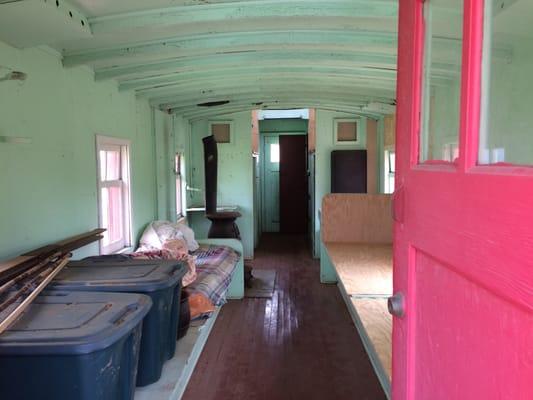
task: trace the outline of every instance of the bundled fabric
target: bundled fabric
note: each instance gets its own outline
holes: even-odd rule
[[[231,248],[226,246],[212,245],[201,245],[199,249],[193,253],[196,259],[196,268],[197,278],[189,287],[189,291],[193,293],[200,293],[210,300],[216,306],[223,304],[225,300],[225,295],[231,281],[233,273],[241,256],[238,252]]]
[[[160,259],[186,261],[188,268],[188,270],[182,280],[182,286],[185,287],[189,285],[196,280],[197,275],[196,273],[195,258],[189,254],[186,242],[181,239],[171,239],[164,242],[164,243],[161,249],[148,249],[144,250],[140,249],[129,256],[135,259]]]
[[[182,287],[187,287],[188,297],[191,314],[191,318],[198,318],[213,312],[216,306],[222,305],[225,301],[225,296],[232,279],[232,276],[241,256],[238,252],[228,246],[206,245],[199,246],[194,237],[194,232],[184,224],[165,221],[154,221],[147,226],[141,238],[137,251],[129,256],[138,259],[165,259],[186,261],[189,269],[183,280]]]
[[[161,250],[166,242],[173,239],[181,239],[185,241],[187,245],[188,251],[196,251],[199,247],[198,242],[195,240],[194,231],[186,225],[182,223],[174,223],[167,221],[154,221],[149,224],[144,231],[139,243],[139,249],[136,251]]]

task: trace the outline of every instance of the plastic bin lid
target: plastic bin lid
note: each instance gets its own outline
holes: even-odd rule
[[[51,355],[66,354],[70,355],[91,353],[109,347],[137,326],[149,311],[153,303],[148,296],[138,294],[95,292],[59,292],[47,291],[37,297],[16,322],[0,336],[0,356],[9,354],[14,355]],[[15,303],[3,312],[8,313],[18,304]]]
[[[134,260],[106,262],[99,262],[91,260],[73,261],[52,281],[52,287],[63,290],[97,290],[102,289],[106,290],[145,293],[156,291],[176,285],[186,272],[186,267],[182,261],[149,260]]]

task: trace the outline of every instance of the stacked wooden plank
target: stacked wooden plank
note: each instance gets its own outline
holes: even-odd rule
[[[68,262],[71,256],[71,252],[86,245],[101,239],[104,229],[95,229],[95,230],[79,235],[33,250],[13,259],[0,264],[0,334],[6,330],[23,312],[27,307]]]

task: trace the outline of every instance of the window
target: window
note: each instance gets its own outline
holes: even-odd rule
[[[214,136],[215,140],[218,144],[227,144],[232,142],[232,123],[225,121],[219,121],[215,122],[210,122],[210,133]]]
[[[334,129],[334,143],[337,145],[342,144],[353,145],[359,143],[358,132],[358,121],[355,119],[336,119]]]
[[[176,183],[175,181],[176,187],[176,214],[178,218],[183,216],[183,156],[181,153],[177,153],[175,157],[175,167]]]
[[[395,151],[386,150],[384,160],[385,160],[384,177],[384,183],[385,181],[384,190],[385,193],[394,193],[395,177]]]
[[[458,155],[453,147],[459,140],[459,128],[461,81],[463,26],[463,16],[464,0],[425,0],[424,5],[425,39],[422,94],[421,133],[419,155],[420,162],[435,160],[443,162],[454,163]]]
[[[533,30],[533,9],[531,0],[517,0],[507,1],[500,0],[496,1],[485,1],[485,21],[482,102],[483,117],[481,121],[479,148],[479,165],[520,165],[529,166],[533,165],[533,114],[531,110],[533,102],[533,82],[531,75],[533,64],[532,50]]]
[[[97,154],[99,226],[106,229],[100,244],[100,253],[109,254],[127,247],[131,244],[130,178],[129,167],[129,141],[101,136],[97,136],[96,141]]]
[[[280,161],[280,145],[277,143],[271,143],[270,146],[270,162],[273,163],[279,163]]]

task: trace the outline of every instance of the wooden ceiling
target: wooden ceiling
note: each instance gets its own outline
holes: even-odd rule
[[[72,39],[43,43],[61,51],[65,68],[83,65],[93,68],[96,81],[115,79],[122,91],[135,91],[138,97],[148,99],[153,106],[195,119],[218,114],[261,108],[312,107],[350,112],[377,118],[383,113],[375,104],[395,105],[398,0],[202,0],[58,0],[34,0],[44,7],[54,7],[65,15],[67,25],[69,12],[88,22],[89,35],[67,36]],[[198,103],[230,101],[217,107],[201,107]],[[19,7],[30,0],[0,4],[0,14],[6,6],[21,3]],[[442,75],[445,80],[448,69],[443,64]],[[454,43],[443,43],[444,50]]]

